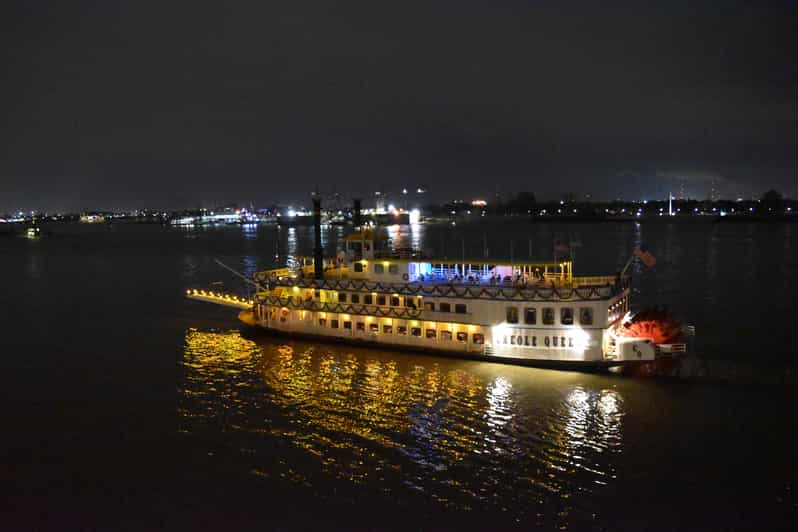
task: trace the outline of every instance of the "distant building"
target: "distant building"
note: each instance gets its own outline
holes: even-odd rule
[[[101,223],[107,221],[104,215],[97,213],[83,213],[80,217],[80,223]]]

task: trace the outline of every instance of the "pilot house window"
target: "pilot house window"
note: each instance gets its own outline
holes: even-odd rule
[[[439,311],[442,312],[451,312],[451,307],[450,303],[442,302],[439,305]]]
[[[593,312],[591,308],[587,307],[581,307],[580,310],[580,325],[593,325]]]
[[[464,314],[467,313],[467,308],[466,304],[455,304],[455,312],[460,314]]]
[[[514,323],[512,324],[518,323],[518,307],[507,307],[506,312],[506,322],[509,323]]]
[[[562,307],[561,310],[561,318],[560,320],[562,325],[573,325],[574,321],[574,315],[573,308],[567,307]]]
[[[528,324],[532,325],[536,324],[536,309],[534,308],[525,308],[525,324]]]
[[[555,313],[553,308],[548,307],[544,307],[542,313],[542,323],[545,325],[554,325],[555,317]]]

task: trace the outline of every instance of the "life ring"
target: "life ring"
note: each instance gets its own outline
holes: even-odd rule
[[[289,312],[287,309],[282,309],[281,311],[281,315],[284,317],[288,316]]]
[[[409,275],[406,273],[405,272],[402,276],[402,278],[405,282],[406,281],[409,279]]]

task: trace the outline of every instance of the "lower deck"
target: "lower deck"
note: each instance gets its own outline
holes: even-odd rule
[[[590,360],[555,357],[533,357],[510,350],[499,353],[491,346],[485,346],[481,349],[458,349],[452,345],[423,343],[404,343],[388,342],[383,338],[373,336],[320,334],[320,331],[303,331],[294,329],[270,327],[257,320],[251,311],[246,310],[239,313],[239,320],[256,332],[335,344],[348,344],[357,346],[427,353],[433,355],[531,366],[558,369],[576,369],[584,371],[602,370],[608,368],[633,364],[639,364],[639,362],[606,359]]]
[[[599,363],[612,362],[611,357],[604,357],[607,330],[599,327],[585,328],[532,327],[502,323],[494,325],[359,315],[298,309],[268,305],[255,305],[255,312],[248,313],[245,322],[276,331],[386,346],[484,356],[494,359],[532,360],[577,363]]]

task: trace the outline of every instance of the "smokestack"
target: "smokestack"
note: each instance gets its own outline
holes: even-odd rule
[[[321,241],[321,198],[315,195],[314,194],[313,201],[314,231],[314,271],[315,279],[319,280],[323,279],[323,273],[324,269],[323,264],[323,251]]]
[[[354,203],[353,214],[353,226],[356,228],[362,226],[361,211],[361,198],[354,198],[353,203]]]

